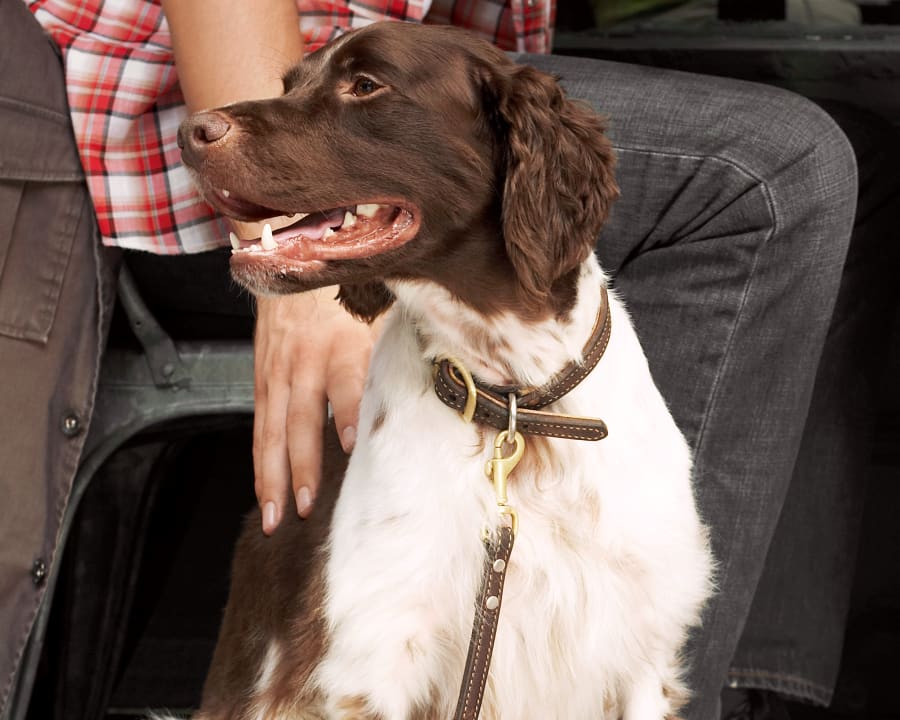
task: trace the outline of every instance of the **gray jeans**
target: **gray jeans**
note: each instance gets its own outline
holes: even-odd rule
[[[696,490],[702,514],[711,529],[717,565],[717,592],[692,640],[690,685],[696,696],[686,716],[706,720],[718,717],[719,690],[725,685],[768,689],[827,705],[837,677],[853,576],[874,405],[875,375],[884,353],[885,275],[882,271],[896,255],[896,229],[900,213],[900,182],[866,124],[842,107],[833,108],[865,163],[859,212],[856,216],[857,176],[853,150],[830,116],[805,99],[773,88],[676,72],[567,58],[526,57],[528,62],[562,76],[572,96],[587,100],[609,116],[623,194],[598,243],[598,255],[627,301],[659,387],[695,451]]]

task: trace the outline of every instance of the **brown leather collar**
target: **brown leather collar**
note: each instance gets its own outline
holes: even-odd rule
[[[593,370],[604,353],[609,341],[611,329],[611,317],[606,286],[602,290],[602,304],[591,336],[585,346],[582,362],[571,362],[543,388],[524,391],[519,388],[499,388],[474,382],[476,400],[472,420],[502,430],[510,426],[510,406],[509,393],[514,393],[516,398],[516,429],[525,434],[585,440],[599,440],[608,436],[607,427],[601,419],[578,417],[548,412],[540,409],[558,400],[575,387]],[[469,393],[464,373],[455,361],[444,358],[434,362],[434,385],[436,394],[446,405],[461,412],[465,411]]]

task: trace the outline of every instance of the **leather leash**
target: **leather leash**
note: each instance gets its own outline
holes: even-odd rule
[[[605,285],[602,289],[602,307],[591,336],[585,346],[582,362],[569,364],[544,388],[523,392],[514,388],[497,388],[479,384],[458,361],[446,359],[435,361],[435,392],[445,404],[461,412],[467,421],[475,421],[501,430],[494,442],[494,454],[485,471],[493,483],[501,521],[493,534],[486,530],[483,538],[485,553],[480,592],[475,608],[475,617],[454,720],[478,720],[490,666],[508,564],[518,527],[517,515],[507,502],[506,485],[508,477],[524,454],[525,442],[521,433],[571,439],[598,440],[607,436],[607,429],[604,421],[594,418],[584,418],[547,412],[540,409],[562,397],[581,382],[595,367],[604,353],[610,337],[612,319]],[[504,454],[510,444],[514,449],[510,455]]]
[[[480,713],[498,622],[506,571],[514,540],[514,535],[511,526],[500,526],[497,539],[485,538],[486,559],[482,576],[482,588],[476,607],[476,617],[470,641],[464,674],[456,711],[455,720],[475,720]]]

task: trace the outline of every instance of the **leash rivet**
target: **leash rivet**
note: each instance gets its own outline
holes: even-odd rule
[[[505,562],[502,558],[495,560],[492,567],[493,571],[498,573],[503,572],[506,566]]]
[[[489,610],[496,610],[499,606],[500,602],[498,597],[492,595],[487,598],[485,602],[485,607]]]

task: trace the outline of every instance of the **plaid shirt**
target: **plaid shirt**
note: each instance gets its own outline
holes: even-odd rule
[[[25,0],[32,13],[62,50],[72,123],[104,244],[167,254],[199,252],[227,244],[228,225],[200,198],[181,162],[175,139],[178,126],[187,115],[174,66],[171,37],[158,0]],[[418,22],[451,23],[471,29],[506,50],[541,53],[550,51],[556,0],[354,0],[297,0],[301,26],[309,52],[349,29],[384,19]]]

